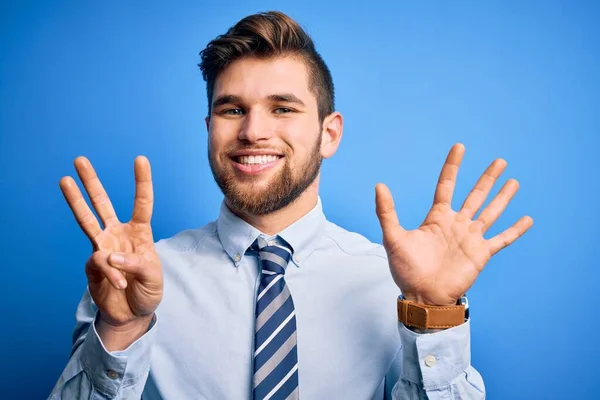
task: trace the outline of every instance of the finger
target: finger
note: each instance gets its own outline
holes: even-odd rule
[[[460,165],[464,155],[465,149],[464,145],[457,143],[451,149],[447,157],[439,177],[434,198],[434,205],[446,205],[451,206],[452,198]]]
[[[127,281],[122,271],[121,270],[110,265],[108,261],[109,253],[102,251],[95,251],[86,263],[86,273],[90,282],[100,283],[105,277],[115,289],[120,290],[127,288]]]
[[[488,242],[491,254],[493,255],[511,244],[524,234],[533,224],[533,219],[529,216],[525,216],[518,220],[514,225],[503,232],[488,240]]]
[[[134,167],[136,186],[132,221],[138,223],[150,223],[153,209],[153,189],[151,171],[149,160],[143,156],[138,156],[134,163]]]
[[[72,177],[68,176],[62,178],[59,183],[60,188],[76,220],[83,231],[92,242],[102,231],[99,222],[89,207],[76,183]]]
[[[497,159],[489,166],[480,178],[466,199],[461,208],[461,212],[466,215],[469,219],[473,218],[477,212],[482,206],[499,176],[502,174],[505,169],[507,164],[505,160],[501,159]]]
[[[509,179],[503,186],[496,196],[481,213],[476,220],[481,222],[483,227],[483,232],[486,232],[495,222],[505,209],[518,190],[519,184],[517,180],[513,179]]]
[[[112,267],[126,272],[135,275],[139,276],[143,274],[144,270],[144,260],[137,254],[131,253],[111,252],[108,258],[108,264]]]
[[[392,195],[389,189],[386,185],[380,183],[376,185],[376,213],[378,217],[384,237],[395,230],[403,229],[400,224],[396,213]]]
[[[114,209],[107,194],[102,185],[93,167],[87,158],[81,156],[76,159],[74,164],[78,174],[84,186],[92,204],[102,222],[105,227],[118,222]]]

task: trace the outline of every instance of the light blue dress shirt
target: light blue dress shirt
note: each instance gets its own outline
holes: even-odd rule
[[[261,232],[237,217],[223,203],[218,220],[198,229],[184,231],[173,237],[157,241],[156,248],[162,262],[164,276],[164,296],[148,332],[124,351],[107,352],[94,327],[97,310],[87,290],[77,308],[72,354],[49,399],[211,399],[250,399],[252,395],[254,316],[256,293],[259,283],[258,259],[244,253]],[[278,234],[292,246],[294,253],[285,275],[296,308],[298,353],[299,393],[301,399],[478,399],[486,397],[481,376],[470,364],[470,329],[468,321],[460,326],[431,334],[417,334],[398,323],[396,303],[399,291],[391,276],[384,248],[355,233],[346,230],[325,219],[320,199],[312,211]]]

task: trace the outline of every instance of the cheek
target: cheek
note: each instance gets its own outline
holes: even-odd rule
[[[296,164],[300,164],[312,157],[315,150],[319,152],[318,144],[319,138],[318,128],[312,126],[304,129],[292,135],[287,135],[285,139],[291,151]]]
[[[235,126],[227,126],[232,124],[214,123],[214,121],[208,135],[209,147],[211,151],[215,152],[220,152],[233,144],[237,137]]]
[[[214,151],[218,151],[219,145],[219,143],[217,139],[214,134],[215,133],[210,132],[208,138],[208,143],[209,151],[213,154],[216,152]]]
[[[282,124],[278,127],[277,131],[282,140],[289,144],[290,147],[296,152],[310,152],[314,147],[314,145],[318,139],[319,130],[319,126],[307,118],[302,120],[290,121]]]
[[[221,137],[212,133],[209,137],[208,146],[208,151],[212,159],[220,165],[223,165],[226,161],[227,157],[225,156],[228,146],[225,142],[224,143]]]

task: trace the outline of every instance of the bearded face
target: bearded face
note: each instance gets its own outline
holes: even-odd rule
[[[321,136],[317,135],[318,139],[308,156],[301,160],[294,160],[289,150],[276,150],[249,145],[236,148],[217,154],[209,148],[209,160],[212,173],[215,180],[231,206],[238,210],[255,215],[261,215],[268,214],[286,207],[305,191],[314,181],[318,175],[322,160],[320,152]]]
[[[239,211],[255,215],[263,215],[282,209],[298,198],[315,180],[319,173],[322,160],[322,128],[319,120],[316,96],[310,89],[308,72],[304,62],[292,57],[281,57],[272,59],[241,59],[230,64],[216,79],[210,117],[207,121],[209,132],[208,154],[210,166],[215,180],[225,196],[229,206]]]

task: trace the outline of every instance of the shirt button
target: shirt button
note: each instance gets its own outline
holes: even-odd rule
[[[241,257],[239,253],[237,253],[236,255],[235,253],[234,259],[237,263],[238,262],[241,260]]]
[[[436,361],[437,361],[435,356],[430,354],[431,355],[427,355],[424,359],[425,365],[429,367],[433,367],[436,363]]]
[[[119,374],[116,371],[110,370],[108,372],[107,370],[107,375],[110,379],[114,380],[118,378],[119,378]]]

